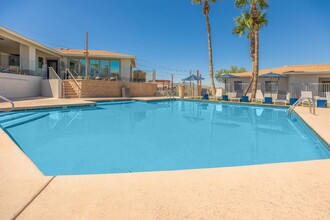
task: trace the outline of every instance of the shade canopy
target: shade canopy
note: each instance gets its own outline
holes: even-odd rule
[[[190,76],[183,79],[181,80],[184,81],[199,81],[204,80],[204,78],[194,75],[190,75]]]
[[[228,73],[224,73],[226,74],[223,74],[219,76],[215,77],[216,78],[226,79],[231,78],[239,78],[239,77]]]
[[[281,74],[270,72],[271,73],[267,73],[259,76],[259,78],[287,78],[287,76]]]

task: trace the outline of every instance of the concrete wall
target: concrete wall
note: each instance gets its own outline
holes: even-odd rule
[[[8,68],[9,64],[9,54],[1,52],[0,53],[0,66],[3,68]]]
[[[131,60],[129,59],[121,59],[120,62],[121,78],[122,81],[129,81],[131,76]]]
[[[40,77],[32,76],[21,75],[4,73],[0,73],[0,95],[2,95],[8,98],[18,98],[33,97],[40,96],[41,94],[41,79]]]
[[[328,78],[330,77],[330,73],[328,74],[314,74],[308,75],[302,74],[298,75],[290,75],[289,80],[289,84],[294,83],[320,83],[320,79],[323,78]]]
[[[56,79],[51,79],[49,80],[42,80],[41,83],[41,96],[48,97],[61,98],[61,84],[60,80]]]
[[[82,98],[93,97],[121,97],[121,88],[124,87],[128,87],[130,90],[132,98],[133,97],[146,97],[155,96],[155,94],[157,90],[157,86],[156,84],[144,83],[124,82],[116,81],[108,81],[88,80],[82,80],[79,82],[81,86],[81,96]]]

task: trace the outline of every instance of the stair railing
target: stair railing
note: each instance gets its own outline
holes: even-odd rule
[[[15,106],[13,102],[7,98],[3,96],[0,95],[0,99],[1,99],[5,101],[10,103],[11,104],[11,108],[8,110],[3,110],[6,111],[13,111]]]
[[[48,67],[49,71],[49,79],[58,79],[61,83],[61,97],[64,98],[65,98],[65,86],[63,81],[52,67]]]
[[[77,87],[79,91],[78,97],[79,96],[80,97],[81,92],[81,88],[78,82],[75,78],[71,72],[67,67],[66,70],[65,70],[73,80]]]
[[[164,89],[163,92],[163,99],[165,99],[165,96],[167,100],[175,100],[175,98],[173,92],[167,88],[168,89]]]

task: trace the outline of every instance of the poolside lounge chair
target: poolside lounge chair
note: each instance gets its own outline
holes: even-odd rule
[[[311,98],[312,99],[313,98],[312,93],[312,91],[301,91],[301,99],[302,97],[305,98]],[[307,103],[308,105],[309,101],[309,100],[306,99],[302,101],[302,106]]]
[[[228,97],[230,101],[235,101],[239,102],[241,99],[241,97],[238,97],[236,92],[228,92]]]
[[[286,105],[288,104],[290,100],[289,101],[290,97],[290,93],[288,93],[285,91],[279,91],[278,94],[277,99],[275,99],[274,104],[278,104],[278,103]]]
[[[216,93],[215,96],[208,97],[211,99],[209,100],[213,100],[213,98],[216,102],[220,97],[221,99],[223,92],[222,94],[222,89],[216,89]]]
[[[258,102],[262,103],[264,102],[264,96],[261,90],[257,90],[256,95],[256,97],[252,99],[252,101],[256,102],[260,101]]]
[[[326,92],[326,96],[327,104],[328,108],[330,105],[330,92]]]

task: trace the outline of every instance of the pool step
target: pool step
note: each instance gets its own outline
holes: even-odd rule
[[[112,101],[98,102],[97,105],[99,106],[106,105],[110,105],[123,104],[127,104],[135,102],[134,100],[128,100],[126,101]]]
[[[48,115],[50,114],[48,113],[42,112],[40,113],[35,113],[28,115],[27,116],[18,118],[19,119],[12,120],[5,122],[1,123],[0,126],[3,128],[7,128],[12,127],[29,122],[35,120],[39,119]]]
[[[0,117],[0,124],[4,123],[5,122],[14,120],[24,117],[34,114],[35,113],[29,113],[26,112],[22,113],[18,113],[10,114]]]

